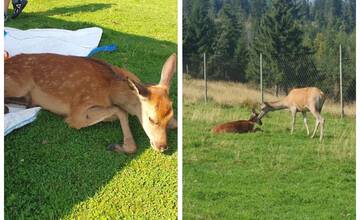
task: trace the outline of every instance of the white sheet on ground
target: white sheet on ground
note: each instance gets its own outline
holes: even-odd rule
[[[4,38],[5,40],[5,50],[9,52],[10,56],[13,56],[22,53],[53,53],[65,55],[86,56],[91,52],[91,50],[97,47],[100,41],[102,34],[102,29],[97,27],[88,28],[71,31],[72,30],[54,29],[35,29],[21,30],[9,27],[5,27],[6,34]]]
[[[6,114],[5,113],[4,122],[4,134],[5,136],[14,130],[23,126],[30,123],[36,119],[37,114],[40,110],[42,108],[38,107],[33,108],[17,110],[14,111],[14,109],[10,108],[10,112]]]
[[[73,31],[60,29],[37,29],[21,30],[13,28],[5,27],[6,34],[4,38],[5,42],[5,50],[9,52],[10,56],[14,56],[21,53],[53,53],[65,55],[83,56],[87,56],[93,49],[97,47],[100,41],[102,33],[102,29],[96,27],[81,29]],[[19,128],[35,120],[37,114],[41,108],[38,107],[28,109],[15,111],[10,107],[10,113],[5,114],[4,121],[4,135],[7,135],[15,129]]]

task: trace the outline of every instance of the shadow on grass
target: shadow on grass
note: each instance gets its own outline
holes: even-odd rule
[[[74,14],[80,12],[94,12],[99,10],[103,10],[109,8],[111,8],[112,4],[96,3],[92,3],[90,4],[73,6],[65,7],[58,7],[51,9],[47,11],[35,13],[38,15],[36,16],[52,16],[56,15],[69,14],[69,15]],[[29,15],[32,16],[31,12]]]
[[[111,143],[122,142],[122,133],[118,122],[101,123],[90,127],[79,130],[69,128],[62,118],[46,111],[42,111],[36,121],[30,125],[14,132],[5,138],[5,219],[31,218],[40,219],[53,219],[62,217],[69,213],[74,205],[91,197],[117,173],[131,161],[143,153],[150,146],[149,141],[138,120],[134,117],[130,117],[130,124],[133,135],[138,146],[138,152],[132,156],[121,154],[116,154],[106,151],[106,146]],[[135,73],[145,82],[157,82],[160,78],[161,66],[168,56],[176,51],[176,43],[156,40],[151,38],[127,34],[105,28],[100,26],[103,30],[103,36],[100,45],[116,43],[119,48],[117,52],[97,54],[98,57],[118,66],[126,68]],[[99,26],[88,22],[71,22],[49,17],[53,15],[82,12],[93,12],[111,7],[111,4],[90,4],[73,7],[55,8],[46,12],[34,13],[24,13],[15,20],[11,20],[5,25],[22,29],[35,28],[58,28],[71,30],[89,27]],[[172,154],[177,151],[177,141],[176,130],[169,131],[168,138],[170,150],[166,154]],[[176,77],[174,77],[170,94],[176,109],[177,97],[176,93],[177,89]]]

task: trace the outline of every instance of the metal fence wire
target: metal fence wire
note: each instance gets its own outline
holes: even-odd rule
[[[264,90],[268,92],[272,92],[275,96],[281,95],[285,95],[293,88],[310,87],[314,86],[319,88],[325,93],[327,98],[336,103],[339,103],[339,112],[342,111],[340,105],[343,100],[345,105],[355,103],[356,99],[356,82],[355,63],[353,59],[342,53],[340,54],[341,49],[339,47],[339,53],[330,60],[326,62],[316,62],[318,58],[313,55],[300,55],[292,58],[284,56],[272,56],[270,57],[260,54],[258,60],[253,60],[252,68],[248,65],[246,69],[240,60],[228,59],[218,56],[209,56],[204,62],[204,54],[195,56],[185,54],[183,60],[183,65],[184,72],[194,78],[204,78],[204,72],[206,67],[206,75],[207,79],[212,81],[216,80],[238,82],[246,84],[260,91]],[[337,63],[337,68],[329,67],[328,62]],[[254,98],[259,99],[260,95]],[[322,65],[315,63],[323,63]]]

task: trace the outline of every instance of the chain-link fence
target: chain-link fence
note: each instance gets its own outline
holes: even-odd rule
[[[260,53],[258,58],[247,62],[240,60],[228,59],[218,56],[209,56],[204,59],[205,54],[194,56],[184,56],[183,63],[184,72],[193,78],[204,79],[204,72],[208,81],[229,81],[242,83],[259,92],[257,97],[248,97],[254,99],[260,103],[263,96],[262,92],[272,95],[276,97],[285,95],[293,88],[310,87],[314,86],[320,88],[325,94],[329,103],[333,105],[333,112],[343,114],[345,108],[352,108],[350,115],[355,114],[356,89],[356,82],[355,63],[353,59],[349,57],[344,53],[340,54],[341,48],[339,47],[339,52],[328,60],[319,60],[323,58],[312,55],[300,55],[292,58],[285,56],[267,56]]]

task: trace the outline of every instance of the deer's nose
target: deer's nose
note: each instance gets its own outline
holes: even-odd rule
[[[162,143],[162,144],[157,145],[157,149],[158,148],[160,152],[162,152],[168,149],[168,147],[166,143]]]
[[[157,151],[162,152],[168,149],[167,143],[161,143],[153,142],[155,143],[151,143],[152,147]]]

